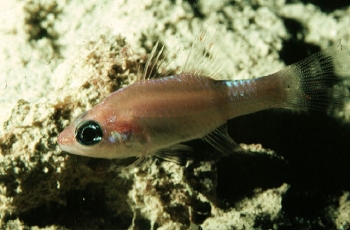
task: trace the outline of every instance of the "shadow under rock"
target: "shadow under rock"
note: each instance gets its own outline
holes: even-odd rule
[[[345,191],[350,191],[350,173],[349,169],[350,161],[350,125],[321,113],[298,114],[280,110],[269,110],[233,119],[228,124],[230,136],[238,143],[261,143],[264,148],[269,148],[275,151],[277,155],[282,157],[285,161],[274,158],[268,159],[268,156],[235,156],[227,159],[223,158],[218,164],[218,181],[217,194],[220,200],[227,201],[231,205],[243,196],[247,196],[251,190],[258,187],[264,189],[279,186],[283,183],[287,183],[291,186],[283,198],[282,207],[284,218],[292,221],[301,218],[308,220],[311,224],[314,220],[316,226],[318,218],[327,216],[326,209],[331,205],[338,206],[338,197]],[[334,227],[327,218],[321,220],[325,226]]]
[[[324,12],[328,13],[338,9],[340,9],[348,7],[350,4],[350,2],[349,1],[339,0],[335,0],[331,1],[327,0],[300,0],[305,4],[312,4],[317,6]]]

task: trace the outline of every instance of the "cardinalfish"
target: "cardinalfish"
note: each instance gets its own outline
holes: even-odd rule
[[[343,46],[332,46],[305,59],[289,66],[273,74],[249,80],[215,80],[208,72],[195,69],[201,65],[188,64],[203,56],[209,57],[207,50],[211,48],[213,42],[203,42],[203,36],[196,42],[205,44],[206,48],[191,49],[184,70],[179,74],[157,78],[150,78],[146,76],[132,84],[114,92],[91,109],[78,116],[58,137],[58,142],[61,149],[66,152],[90,157],[111,159],[116,158],[155,156],[173,159],[179,153],[190,149],[184,143],[190,140],[201,138],[209,143],[216,149],[225,154],[232,152],[237,146],[227,133],[226,124],[227,120],[259,111],[276,108],[307,111],[312,110],[327,111],[331,108],[343,108],[346,95],[346,90],[339,86],[339,82],[350,76],[350,50]],[[160,54],[156,54],[156,46],[152,52],[149,59],[158,62]],[[144,75],[154,66],[149,60],[145,66]],[[196,63],[202,63],[201,59]],[[205,63],[210,63],[210,59]]]

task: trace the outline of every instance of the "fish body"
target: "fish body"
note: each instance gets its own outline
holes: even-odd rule
[[[81,115],[59,135],[58,140],[59,145],[62,150],[71,153],[86,156],[111,159],[116,158],[140,157],[158,154],[172,148],[180,143],[199,138],[203,138],[219,150],[223,152],[232,150],[223,145],[220,140],[224,139],[224,142],[234,143],[223,127],[227,120],[240,116],[272,108],[307,110],[312,109],[325,111],[329,106],[342,107],[345,95],[334,86],[342,77],[350,75],[349,65],[350,55],[349,50],[340,50],[335,47],[331,47],[302,61],[287,67],[274,74],[250,80],[215,80],[208,76],[197,74],[185,73],[161,78],[145,79],[134,83],[113,93],[90,110]]]

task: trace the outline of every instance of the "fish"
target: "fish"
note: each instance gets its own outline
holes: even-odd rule
[[[214,43],[210,41],[205,43],[206,49],[191,50],[188,58],[187,65],[181,73],[157,78],[150,78],[145,75],[156,66],[150,60],[159,61],[160,53],[156,54],[157,44],[154,48],[146,65],[143,77],[132,84],[114,92],[92,108],[79,116],[58,135],[58,143],[61,150],[73,154],[90,157],[112,159],[122,159],[132,157],[143,158],[149,156],[156,156],[166,159],[177,161],[182,152],[190,151],[191,148],[182,143],[199,138],[206,141],[221,153],[229,154],[237,149],[237,145],[228,134],[226,122],[231,119],[264,110],[273,109],[283,109],[303,111],[313,110],[326,112],[332,109],[344,110],[345,100],[348,96],[348,89],[339,83],[350,77],[350,51],[348,47],[340,45],[334,45],[305,59],[290,65],[275,73],[253,79],[235,80],[219,80],[214,78],[206,72],[198,70],[199,64],[195,65],[189,63],[200,56],[207,56],[207,51]],[[198,39],[203,43],[203,36]]]

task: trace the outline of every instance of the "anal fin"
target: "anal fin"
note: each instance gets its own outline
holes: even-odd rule
[[[240,149],[239,145],[230,137],[227,131],[227,124],[225,123],[213,131],[202,138],[203,140],[207,142],[217,150],[224,155],[228,155]]]

